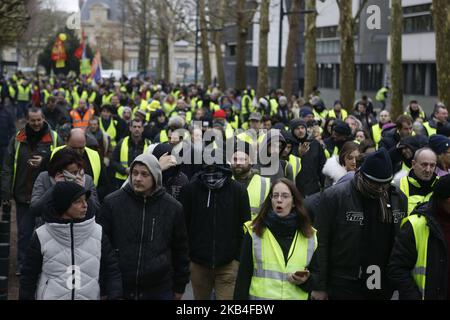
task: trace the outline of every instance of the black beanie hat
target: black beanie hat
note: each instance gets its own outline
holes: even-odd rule
[[[350,126],[345,122],[341,121],[337,121],[334,125],[332,130],[333,130],[337,133],[346,136],[351,136],[352,132]]]
[[[393,169],[390,156],[386,149],[382,146],[380,149],[373,153],[367,156],[360,169],[363,175],[370,180],[375,182],[382,183],[389,183],[393,178]]]
[[[440,200],[449,198],[450,196],[450,174],[439,178],[434,188],[433,197],[436,199],[440,199]]]
[[[90,190],[87,190],[74,182],[58,182],[54,187],[52,194],[52,199],[55,211],[58,215],[62,215],[64,213],[69,209],[73,202],[80,198],[82,195],[86,194],[86,198],[89,198],[91,193]]]
[[[307,129],[307,125],[305,121],[301,119],[294,119],[290,121],[289,125],[291,130],[294,130],[299,127],[302,126],[306,129]]]
[[[436,134],[436,135],[431,136],[429,140],[429,147],[438,155],[445,153],[450,147],[450,139],[443,135]]]

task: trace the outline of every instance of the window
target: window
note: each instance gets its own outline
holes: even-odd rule
[[[382,64],[359,64],[360,76],[360,90],[371,90],[375,91],[379,89],[382,85],[383,79],[383,68]]]
[[[236,56],[236,46],[235,44],[233,45],[228,45],[228,54],[231,58],[232,57]]]
[[[326,88],[333,88],[333,76],[334,78],[333,65],[331,64],[318,64],[318,70],[317,74],[318,80],[317,82],[319,87]]]
[[[336,38],[338,37],[337,26],[330,26],[328,27],[321,27],[316,29],[316,37],[317,39],[330,38]]]
[[[431,4],[425,4],[421,5],[413,6],[403,8],[404,19],[403,23],[403,27],[404,33],[410,33],[431,32],[434,30],[433,25],[433,21],[432,16],[430,11],[431,9]]]
[[[426,64],[403,64],[404,76],[404,90],[406,94],[416,94],[423,95],[425,92],[426,65]]]
[[[430,95],[435,96],[439,95],[438,94],[437,81],[437,77],[436,64],[430,64]]]
[[[319,54],[338,54],[340,51],[340,41],[338,40],[321,40],[323,41],[318,41],[316,45],[316,53]]]
[[[134,58],[130,60],[130,71],[137,71],[138,69],[138,59]]]

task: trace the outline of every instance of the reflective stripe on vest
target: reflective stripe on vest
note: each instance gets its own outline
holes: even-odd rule
[[[117,134],[116,125],[117,127],[117,121],[112,118],[110,119],[110,123],[106,131],[103,125],[102,119],[100,118],[99,124],[101,130],[109,135],[111,139],[111,146],[114,148],[117,144],[116,138]]]
[[[259,214],[262,205],[269,193],[270,187],[270,178],[265,178],[255,174],[248,185],[247,190],[249,198],[251,213],[252,221]]]
[[[380,124],[376,124],[374,125],[373,125],[371,129],[372,129],[372,134],[374,141],[376,145],[377,150],[378,149],[378,145],[381,140],[381,136],[382,130],[379,125]]]
[[[25,88],[21,85],[19,85],[17,86],[18,90],[18,95],[17,100],[22,102],[26,102],[30,101],[30,97],[29,97],[31,89],[31,85],[29,85]]]
[[[294,180],[301,171],[302,166],[301,165],[301,158],[295,156],[291,154],[289,157],[289,163],[291,164],[293,171],[294,176]]]
[[[436,134],[437,133],[437,129],[431,127],[429,123],[430,122],[426,122],[424,123],[423,124],[423,125],[425,128],[429,137]]]
[[[76,128],[86,128],[89,126],[89,122],[92,118],[94,115],[94,111],[90,107],[84,114],[82,119],[80,115],[76,110],[72,110],[70,113],[71,119],[72,117],[73,127]]]
[[[102,104],[110,104],[111,102],[111,100],[114,95],[114,93],[112,93],[108,95],[103,95],[102,98]]]
[[[309,295],[297,286],[288,282],[288,278],[290,274],[308,267],[314,252],[317,247],[317,241],[315,229],[314,234],[311,238],[305,238],[302,234],[297,231],[293,240],[288,254],[289,258],[286,264],[282,250],[276,239],[268,228],[264,230],[261,239],[252,231],[251,222],[247,222],[245,226],[248,230],[252,238],[253,246],[253,262],[254,268],[249,291],[249,298],[253,300],[268,299],[291,300],[307,300]]]
[[[412,215],[407,218],[411,224],[413,229],[414,234],[417,253],[417,258],[415,266],[412,272],[412,276],[418,288],[421,293],[423,300],[425,297],[426,277],[427,259],[428,243],[429,235],[430,231],[424,216]]]
[[[229,123],[227,123],[225,131],[225,138],[228,139],[233,138],[234,134],[234,130],[231,124]]]
[[[429,201],[433,193],[434,192],[431,192],[424,196],[420,195],[410,195],[409,192],[409,185],[410,183],[417,188],[421,187],[419,183],[416,180],[409,176],[405,176],[400,179],[400,190],[404,193],[408,200],[408,209],[407,214],[410,215],[414,208],[420,203],[424,203]],[[435,184],[438,178],[437,177],[433,183],[433,185]]]
[[[88,157],[89,162],[92,169],[94,183],[97,188],[98,184],[98,183],[101,171],[101,162],[99,153],[96,151],[87,147],[84,147],[85,151]],[[54,154],[59,151],[67,147],[66,145],[62,146],[61,146],[54,149],[51,155],[51,158],[53,158]]]
[[[125,169],[129,167],[128,163],[129,143],[129,136],[124,138],[122,144],[121,143],[120,156],[120,162],[121,166],[125,168]],[[122,180],[126,180],[128,176],[122,174],[118,172],[116,172],[115,177],[118,179]],[[144,154],[147,150],[149,144],[146,139],[144,141],[144,146],[143,152]]]
[[[160,133],[159,142],[162,143],[168,142],[169,140],[167,132],[167,130],[161,130]]]

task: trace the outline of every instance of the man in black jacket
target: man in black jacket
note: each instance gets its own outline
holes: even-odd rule
[[[105,198],[101,211],[99,221],[108,237],[119,258],[120,267],[122,274],[124,297],[128,299],[151,300],[162,300],[181,299],[186,285],[189,281],[189,265],[186,227],[181,204],[163,190],[161,168],[156,158],[149,154],[144,154],[137,157],[131,166],[130,175],[127,185]]]
[[[315,227],[318,231],[318,248],[313,260],[317,259],[317,264],[315,268],[311,265],[310,271],[317,274],[317,280],[312,295],[312,299],[343,299],[347,300],[374,299],[387,299],[391,298],[393,291],[389,286],[386,275],[386,270],[397,227],[406,213],[407,204],[406,199],[397,188],[389,185],[393,177],[392,166],[387,151],[383,148],[368,156],[354,178],[350,181],[333,186],[325,190],[322,195],[315,222]]]
[[[195,300],[210,300],[213,288],[218,300],[232,300],[238,268],[238,262],[243,234],[243,224],[250,220],[250,208],[248,194],[245,187],[231,178],[232,172],[228,165],[218,164],[205,165],[197,177],[194,177],[192,182],[183,188],[181,196],[181,201],[185,210],[189,237],[189,246],[191,262],[191,278]]]
[[[308,196],[320,191],[324,181],[324,177],[322,173],[322,170],[326,160],[323,148],[317,140],[312,139],[308,139],[307,132],[307,125],[305,121],[300,119],[295,119],[290,121],[290,128],[293,139],[292,142],[292,154],[297,157],[301,158],[302,169],[295,179],[296,186],[303,196]]]
[[[399,299],[404,300],[450,300],[450,266],[449,262],[450,252],[450,174],[441,178],[436,184],[434,192],[430,202],[417,208],[403,225],[397,237],[393,248],[388,267],[388,275],[393,285],[399,292]]]
[[[392,129],[385,134],[379,143],[379,147],[385,147],[388,151],[397,146],[398,143],[403,139],[409,136],[412,136],[413,131],[412,126],[413,125],[411,117],[407,115],[400,115],[396,120],[396,128]]]

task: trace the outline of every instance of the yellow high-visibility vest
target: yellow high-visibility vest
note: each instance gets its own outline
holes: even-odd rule
[[[332,118],[337,119],[336,113],[334,109],[330,109],[332,110],[329,110],[327,116],[328,118]],[[340,119],[344,121],[348,117],[348,113],[345,109],[341,109],[340,114],[342,118]]]
[[[431,127],[429,123],[430,122],[424,122],[423,125],[425,128],[429,137],[436,134],[437,133],[437,129]]]
[[[434,192],[431,192],[424,196],[420,195],[410,195],[409,190],[409,183],[417,188],[421,187],[419,183],[413,178],[408,175],[409,176],[402,177],[400,180],[400,190],[404,193],[408,200],[408,209],[407,214],[410,215],[414,208],[420,203],[424,203],[429,201],[433,193]],[[433,187],[439,178],[440,177],[436,177],[435,181],[433,183]]]
[[[412,271],[412,276],[422,296],[422,300],[424,300],[425,296],[426,281],[427,263],[428,243],[430,231],[425,216],[421,215],[414,215],[409,216],[404,220],[402,224],[406,221],[410,222],[412,226],[414,235],[417,254],[417,259],[413,270]]]
[[[18,90],[18,95],[17,100],[21,102],[26,102],[30,101],[30,95],[29,97],[31,90],[31,85],[28,85],[28,86],[24,88],[21,84],[17,86]]]
[[[105,129],[102,122],[102,120],[100,117],[99,121],[99,125],[101,130],[109,135],[111,139],[111,145],[113,149],[117,144],[116,138],[117,136],[117,130],[116,128],[118,124],[117,120],[115,120],[111,118],[110,121],[109,127]]]
[[[122,144],[121,143],[120,156],[120,163],[124,168],[128,168],[128,160],[129,144],[129,140],[130,136],[124,138]],[[117,172],[116,171],[115,178],[116,178],[120,180],[126,180],[128,176],[126,175],[122,175],[121,173]],[[150,143],[145,138],[144,143],[144,147],[143,152],[144,154],[147,150]]]
[[[252,230],[251,221],[245,223],[245,227],[252,237],[253,259],[253,264],[254,268],[249,291],[249,298],[252,300],[264,300],[268,299],[287,300],[308,300],[308,293],[302,290],[299,286],[292,284],[287,280],[290,274],[303,270],[308,266],[317,247],[317,243],[316,230],[311,238],[306,238],[297,230],[288,254],[289,258],[286,264],[281,247],[269,229],[265,228],[262,237],[258,237]]]
[[[297,176],[301,171],[302,166],[301,163],[301,158],[295,156],[291,154],[290,156],[289,154],[289,161],[287,161],[291,164],[293,171],[294,177],[294,181]],[[286,176],[286,173],[285,174]]]
[[[252,221],[259,214],[262,205],[269,193],[271,184],[270,178],[265,177],[255,174],[252,178],[247,188],[249,198],[251,213]]]
[[[380,128],[379,124],[374,124],[371,128],[373,138],[376,145],[376,149],[378,149],[378,145],[381,140],[382,136],[381,137],[382,132],[382,128]]]

